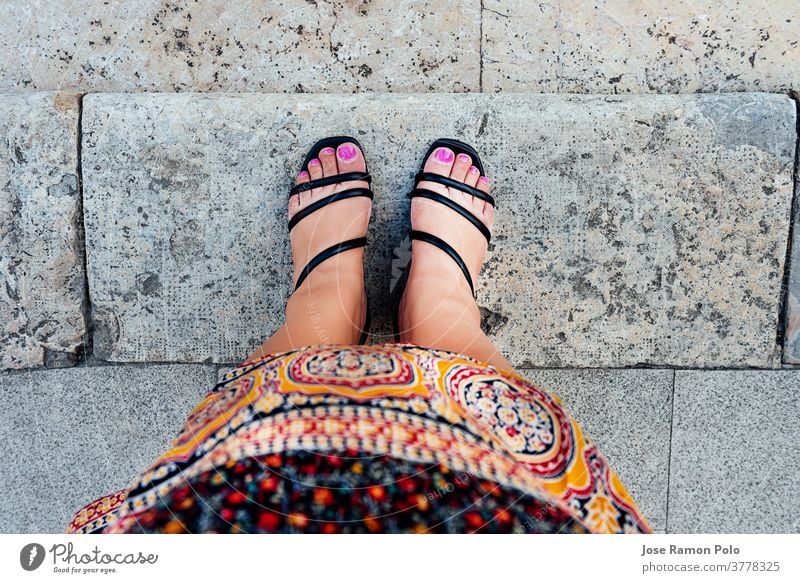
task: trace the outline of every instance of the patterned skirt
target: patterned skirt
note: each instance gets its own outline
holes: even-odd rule
[[[639,533],[652,531],[608,462],[565,411],[559,399],[543,391],[515,373],[501,370],[458,354],[410,345],[389,344],[369,346],[318,346],[272,355],[241,365],[224,376],[189,417],[172,446],[127,488],[96,500],[77,512],[67,530],[75,533],[170,532],[432,532]]]

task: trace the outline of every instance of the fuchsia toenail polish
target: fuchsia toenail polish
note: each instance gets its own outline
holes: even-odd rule
[[[315,159],[310,160],[308,164],[310,166],[317,166],[321,163],[320,162],[318,159],[314,158]]]
[[[350,161],[356,158],[358,154],[358,150],[354,147],[349,145],[341,145],[338,149],[338,157],[345,161]]]
[[[478,168],[474,166],[471,166],[469,170],[469,173],[474,174],[479,172]]]
[[[458,160],[462,162],[471,162],[471,158],[467,155],[462,153],[458,155]]]
[[[333,155],[334,153],[334,149],[329,147],[328,147],[321,149],[321,154],[328,155]]]
[[[307,178],[309,175],[307,171],[304,170],[300,172],[299,171],[298,178],[301,178],[299,179]]]
[[[479,179],[479,182],[484,183],[488,183],[489,181],[487,177],[483,176],[482,175]]]
[[[435,159],[440,162],[445,163],[449,163],[453,161],[453,153],[449,150],[445,148],[438,148],[435,154]]]

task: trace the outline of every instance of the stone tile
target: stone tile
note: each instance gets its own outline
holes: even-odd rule
[[[216,381],[214,367],[201,365],[128,365],[87,367],[5,374],[0,377],[0,392],[4,405],[0,414],[0,441],[4,444],[5,466],[0,478],[0,532],[62,533],[75,511],[84,504],[127,485],[165,450],[179,431],[187,415]]]
[[[800,417],[800,371],[676,371],[668,523],[668,532],[757,533],[800,532],[800,523],[797,512],[797,493],[800,488],[800,449],[800,430],[797,422]]]
[[[523,370],[526,377],[542,388],[561,397],[570,415],[579,422],[586,435],[596,443],[654,528],[661,529],[666,528],[666,517],[670,432],[671,422],[673,371],[666,370],[624,369],[609,370],[595,369],[573,370],[563,369]]]
[[[235,3],[224,0],[167,3],[161,0],[140,0],[110,3],[105,0],[87,0],[83,2],[31,0],[0,3],[0,55],[0,90],[72,90],[84,92],[157,91],[246,91],[287,92],[434,91],[441,92],[478,90],[480,73],[480,0],[445,0],[434,5],[420,0],[373,0],[366,2],[342,0]]]
[[[0,150],[0,370],[71,364],[85,334],[82,304],[85,298],[83,259],[79,222],[81,210],[77,144],[79,109],[79,96],[63,93],[37,93],[21,95],[0,95],[0,134],[3,146]]]
[[[635,2],[624,0],[558,0],[546,3],[517,1],[483,0],[483,91],[502,91],[592,93],[662,93],[755,91],[784,92],[797,87],[800,76],[800,9],[794,0],[777,0],[758,8],[743,0],[720,3],[712,0],[678,0],[667,3]]]
[[[641,363],[688,366],[769,366],[774,352],[779,292],[789,223],[795,119],[793,102],[784,96],[764,95],[599,97],[476,94],[453,96],[88,95],[83,102],[83,170],[90,289],[94,308],[94,349],[100,358],[118,361],[238,361],[280,325],[290,281],[285,209],[288,189],[308,146],[323,135],[354,134],[365,146],[377,196],[367,256],[368,287],[380,333],[390,320],[393,255],[395,272],[403,268],[408,206],[406,196],[425,148],[436,136],[457,136],[477,145],[491,174],[499,206],[494,241],[476,293],[491,335],[514,362],[524,367],[623,366]]]
[[[796,365],[800,364],[800,204],[796,204],[793,220],[794,227],[788,268],[788,287],[786,295],[785,310],[783,321],[784,330],[783,351],[783,362],[789,364]]]

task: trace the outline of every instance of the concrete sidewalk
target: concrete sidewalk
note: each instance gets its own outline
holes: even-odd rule
[[[798,532],[800,525],[795,509],[800,477],[791,471],[800,464],[796,419],[800,418],[800,371],[679,371],[648,369],[547,370],[524,371],[531,380],[559,396],[613,465],[656,530],[670,532]],[[0,378],[4,406],[0,412],[0,437],[7,448],[0,503],[0,532],[61,532],[75,510],[91,499],[124,487],[160,454],[178,432],[187,414],[216,380],[216,365],[148,365],[97,366],[3,374]]]

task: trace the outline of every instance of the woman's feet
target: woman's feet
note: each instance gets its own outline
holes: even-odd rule
[[[308,273],[287,302],[286,323],[264,344],[247,359],[251,360],[270,354],[312,344],[357,344],[366,319],[366,299],[363,274],[363,246],[336,254],[322,262]],[[290,236],[294,269],[293,284],[297,283],[304,269],[314,257],[326,249],[343,241],[365,237],[370,219],[372,200],[362,195],[335,201],[305,216],[301,212],[332,194],[356,188],[368,189],[370,184],[360,179],[305,190],[290,196],[288,212],[291,227]],[[359,147],[351,142],[344,142],[336,148],[324,148],[297,174],[296,185],[304,184],[314,180],[355,172],[366,172],[366,161]],[[292,225],[292,220],[299,216],[303,218]]]
[[[317,254],[334,244],[347,240],[366,236],[373,201],[365,197],[354,197],[329,204],[299,221],[290,231],[290,236],[294,269],[293,283],[297,282],[301,271]],[[335,148],[322,148],[318,157],[310,160],[305,168],[301,170],[296,179],[296,185],[302,185],[318,179],[356,172],[366,172],[366,163],[362,152],[353,142],[346,142]],[[319,275],[320,270],[332,271],[337,281],[357,279],[358,300],[365,299],[363,281],[363,247],[342,253],[319,265],[297,291],[304,289],[308,281],[328,279]],[[333,194],[356,188],[369,189],[367,181],[346,181],[339,183],[303,191],[289,197],[288,217],[290,222],[302,211],[317,202]],[[344,292],[353,291],[344,288]]]
[[[424,241],[414,240],[412,246],[412,256],[409,276],[400,304],[398,317],[401,341],[462,353],[511,371],[512,367],[480,329],[480,313],[474,299],[470,285],[456,262],[444,251]],[[414,197],[411,204],[411,229],[433,235],[448,243],[460,255],[467,267],[472,281],[476,281],[487,251],[487,239],[470,221],[445,205],[426,198]],[[424,171],[451,178],[488,194],[489,184],[487,177],[481,175],[470,156],[464,153],[456,155],[449,148],[441,147],[433,151],[425,162]],[[494,208],[490,203],[457,189],[433,182],[423,181],[416,187],[437,192],[468,211],[489,230],[494,221]]]
[[[319,253],[343,241],[362,238],[366,235],[371,209],[371,200],[363,194],[333,202],[313,211],[315,206],[337,193],[356,188],[369,189],[367,181],[352,180],[296,192],[289,199],[289,218],[295,283],[300,282],[287,304],[285,324],[247,360],[314,344],[357,344],[366,316],[366,297],[363,278],[363,248],[359,246],[337,254],[321,262],[310,272],[305,268]],[[458,264],[446,253],[427,241],[413,240],[410,272],[398,313],[402,341],[462,353],[505,370],[513,368],[481,331],[479,310],[473,298],[471,286]],[[426,198],[414,198],[411,205],[412,229],[428,234],[449,244],[462,259],[472,282],[476,280],[486,255],[488,231],[494,222],[494,207],[479,197],[435,182],[423,181],[417,186],[445,197],[450,204],[465,210],[476,224],[446,205]],[[325,148],[297,175],[297,185],[354,172],[366,173],[366,163],[359,147],[350,141],[334,148]],[[451,149],[443,147],[433,151],[426,161],[424,170],[488,193],[489,184],[468,154],[455,155]]]

